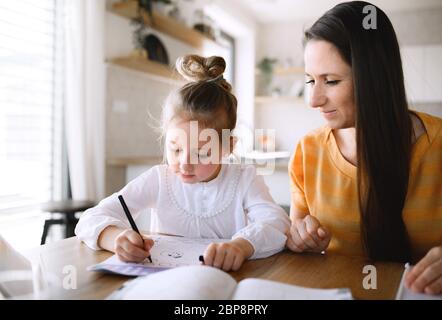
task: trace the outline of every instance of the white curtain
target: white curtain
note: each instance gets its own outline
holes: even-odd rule
[[[66,0],[65,5],[65,47],[66,51],[65,86],[65,122],[68,158],[73,199],[80,200],[88,199],[93,200],[101,199],[104,195],[104,180],[105,162],[104,158],[105,106],[105,77],[104,44],[105,0]]]

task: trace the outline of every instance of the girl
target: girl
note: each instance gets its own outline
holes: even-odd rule
[[[263,258],[281,251],[284,247],[290,223],[285,211],[274,203],[261,176],[257,176],[254,166],[223,163],[222,158],[231,154],[234,140],[231,135],[224,139],[226,129],[230,132],[235,128],[237,112],[237,100],[231,92],[231,86],[222,76],[226,66],[223,57],[204,58],[196,55],[190,55],[177,60],[177,70],[188,80],[194,80],[168,96],[163,113],[163,131],[165,138],[167,165],[155,166],[128,184],[119,192],[125,199],[129,209],[136,218],[142,210],[150,208],[152,213],[151,231],[194,238],[227,238],[232,240],[226,243],[211,243],[203,254],[205,264],[226,270],[238,270],[246,259]],[[147,237],[143,239],[131,229],[118,200],[117,194],[113,194],[83,214],[75,230],[78,237],[93,249],[103,249],[114,252],[123,261],[139,262],[148,257],[153,241]],[[201,129],[210,138],[211,148],[198,140],[198,133]]]

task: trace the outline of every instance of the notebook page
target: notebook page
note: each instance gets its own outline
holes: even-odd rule
[[[258,279],[246,279],[241,281],[240,281],[233,297],[234,300],[315,300],[352,300],[351,290],[342,288],[334,289],[318,289],[296,286],[268,280]]]
[[[218,269],[207,266],[189,266],[185,267],[180,267],[142,277],[131,281],[117,293],[112,295],[109,299],[138,300],[197,300],[210,299],[208,300],[230,299],[234,291],[237,284],[235,280],[228,274]]]
[[[415,293],[407,288],[406,289],[405,282],[405,276],[409,270],[410,266],[406,263],[405,267],[397,293],[396,298],[396,300],[442,300],[442,294],[436,295],[431,295],[420,293]]]
[[[154,245],[151,250],[152,263],[147,260],[140,263],[128,263],[120,261],[115,254],[106,260],[96,265],[89,267],[88,270],[93,271],[104,271],[131,276],[142,276],[170,268],[192,265],[199,265],[199,255],[202,255],[207,247],[212,242],[223,242],[229,240],[221,239],[195,239],[179,237],[154,235],[149,237],[154,241]]]

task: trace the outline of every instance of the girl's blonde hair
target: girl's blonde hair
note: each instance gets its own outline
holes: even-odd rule
[[[226,66],[226,62],[222,57],[212,56],[207,58],[196,55],[187,55],[177,59],[176,64],[176,69],[184,78],[190,82],[168,96],[163,111],[162,121],[163,133],[164,134],[170,121],[177,117],[190,121],[195,120],[207,128],[213,128],[220,132],[224,129],[232,130],[236,127],[237,113],[237,98],[231,93],[232,87],[223,77]]]

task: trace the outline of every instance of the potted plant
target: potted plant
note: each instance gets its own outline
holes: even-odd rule
[[[271,93],[270,92],[270,86],[272,81],[274,64],[275,65],[278,61],[278,59],[266,57],[265,57],[261,59],[257,65],[258,70],[260,71],[260,75],[262,79],[262,90],[266,95]]]

